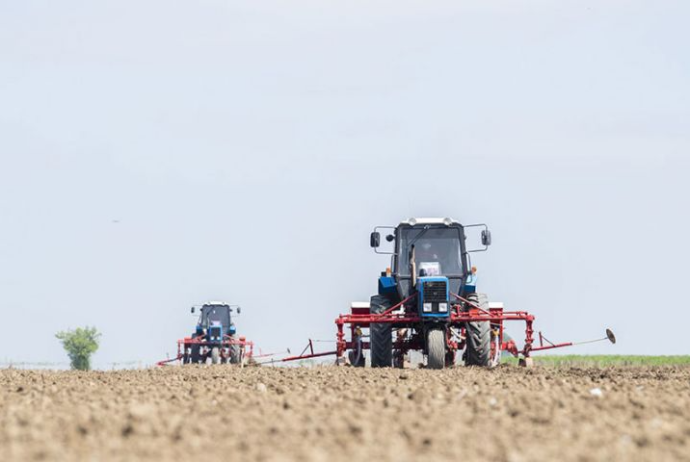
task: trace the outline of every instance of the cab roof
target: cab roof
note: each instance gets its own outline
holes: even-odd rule
[[[419,225],[444,225],[449,226],[453,224],[459,225],[460,223],[452,218],[447,217],[445,218],[410,218],[406,220],[401,222],[400,225],[414,226]]]

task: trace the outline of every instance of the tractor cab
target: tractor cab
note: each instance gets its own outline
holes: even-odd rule
[[[414,294],[418,294],[417,301],[419,315],[425,318],[444,318],[450,315],[451,293],[462,295],[466,292],[466,284],[472,273],[469,267],[468,251],[466,247],[465,226],[450,218],[411,218],[394,227],[377,226],[370,238],[370,243],[377,253],[387,253],[391,255],[391,267],[379,278],[379,295],[387,297],[392,303],[396,304]],[[380,251],[381,238],[380,230],[388,230],[386,241],[392,243],[392,250]],[[485,225],[470,225],[484,227],[482,234],[482,243],[486,249],[490,243],[490,233]]]

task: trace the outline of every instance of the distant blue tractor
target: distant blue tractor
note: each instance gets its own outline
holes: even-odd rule
[[[240,314],[242,308],[219,302],[210,302],[201,306],[199,319],[195,331],[192,336],[184,339],[183,363],[188,364],[205,363],[210,360],[212,364],[226,363],[237,364],[241,362],[243,348],[246,343],[243,338],[236,339],[236,326],[232,321],[233,310]],[[197,307],[192,307],[190,312],[195,313]]]

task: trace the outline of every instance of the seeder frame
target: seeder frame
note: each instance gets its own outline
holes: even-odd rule
[[[177,341],[177,357],[161,361],[156,365],[164,365],[171,362],[178,361],[184,362],[188,347],[190,349],[194,346],[205,347],[210,349],[219,347],[222,360],[223,359],[229,360],[229,356],[225,351],[234,345],[240,345],[240,363],[243,363],[244,359],[253,359],[253,342],[249,341],[243,336],[236,338],[226,334],[221,342],[213,341],[208,341],[204,338],[207,336],[203,334],[197,337],[186,337]]]
[[[456,294],[450,294],[457,301],[451,305],[448,318],[434,322],[444,324],[452,328],[446,330],[449,334],[453,329],[460,334],[455,338],[450,334],[446,337],[448,353],[453,360],[456,352],[465,348],[465,327],[468,322],[491,322],[491,351],[492,365],[499,364],[501,352],[506,352],[520,359],[520,365],[527,366],[531,365],[531,352],[572,346],[573,342],[555,343],[548,341],[539,331],[539,345],[535,346],[533,323],[536,317],[526,311],[506,311],[501,307],[490,307],[487,311],[469,300]],[[285,362],[335,355],[337,364],[348,364],[347,351],[361,352],[370,348],[370,343],[363,340],[362,329],[369,328],[372,323],[391,324],[393,328],[402,329],[416,328],[418,334],[428,325],[434,325],[417,313],[415,301],[418,294],[414,293],[402,301],[381,313],[371,313],[368,307],[351,307],[350,314],[340,314],[335,321],[337,328],[335,351],[315,352],[311,340],[301,355],[293,356],[279,360]],[[424,343],[420,335],[410,337],[400,336],[394,341],[394,349],[400,360],[409,350],[424,350]],[[525,321],[525,339],[523,348],[519,349],[514,341],[504,339],[504,324],[508,321]],[[350,330],[350,341],[346,337],[346,329]]]

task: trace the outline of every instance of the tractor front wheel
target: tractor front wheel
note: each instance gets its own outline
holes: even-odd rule
[[[428,331],[427,334],[427,357],[428,361],[427,364],[429,369],[444,369],[446,358],[446,338],[445,329],[436,328]]]
[[[391,367],[392,363],[392,328],[390,323],[370,323],[370,341],[371,363],[371,367]],[[379,314],[384,312],[393,306],[386,296],[376,295],[371,297],[370,304],[370,314]]]
[[[220,364],[220,350],[218,347],[214,347],[211,352],[211,363],[214,364]]]

